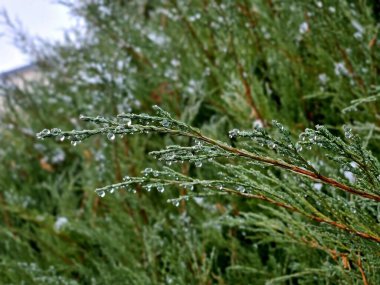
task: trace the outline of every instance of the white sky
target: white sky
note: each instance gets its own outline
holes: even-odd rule
[[[0,0],[0,10],[6,10],[11,19],[17,18],[22,24],[24,28],[29,34],[39,36],[46,39],[55,40],[63,39],[63,30],[75,24],[74,21],[70,16],[66,7],[55,3],[51,0]],[[22,54],[17,48],[13,46],[11,37],[9,34],[9,29],[2,25],[3,20],[0,17],[0,72],[6,71],[15,68],[22,66],[29,63],[28,57]]]

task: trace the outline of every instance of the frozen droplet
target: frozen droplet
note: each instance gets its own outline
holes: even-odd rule
[[[112,141],[115,140],[115,134],[110,132],[110,133],[107,134],[107,138]]]
[[[202,166],[202,162],[200,161],[196,161],[195,164],[196,167],[201,167]]]
[[[96,192],[98,196],[102,198],[105,197],[106,194],[104,190],[97,190]]]

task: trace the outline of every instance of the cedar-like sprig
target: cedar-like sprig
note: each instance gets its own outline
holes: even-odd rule
[[[272,136],[266,129],[258,127],[248,131],[233,130],[229,132],[230,138],[238,138],[251,141],[243,144],[249,148],[234,147],[224,142],[206,136],[201,131],[173,118],[170,114],[159,107],[154,105],[157,116],[142,114],[122,114],[112,118],[80,116],[83,120],[97,124],[96,128],[85,130],[62,131],[58,129],[44,130],[37,134],[37,138],[55,137],[60,140],[69,139],[74,145],[94,135],[105,134],[110,141],[119,136],[135,134],[164,133],[168,135],[190,137],[195,141],[193,146],[172,145],[162,150],[150,152],[154,157],[168,164],[189,162],[200,168],[203,163],[211,163],[215,169],[220,169],[220,177],[211,179],[197,179],[186,176],[167,167],[160,171],[146,168],[142,177],[126,177],[123,182],[100,188],[95,191],[102,197],[108,192],[112,193],[117,189],[140,183],[148,191],[154,188],[161,192],[167,187],[175,186],[190,190],[197,190],[177,199],[170,200],[177,205],[180,200],[202,195],[230,194],[252,199],[258,199],[293,212],[297,212],[314,221],[327,224],[366,239],[379,242],[378,227],[357,222],[352,225],[342,217],[329,210],[338,205],[344,209],[345,204],[341,202],[343,192],[359,199],[365,198],[378,203],[380,199],[377,188],[379,171],[379,163],[360,143],[360,139],[352,134],[351,130],[345,128],[347,142],[335,136],[323,126],[317,126],[315,130],[307,129],[300,136],[300,140],[295,142],[292,138],[290,132],[278,122],[272,122],[280,135]],[[337,175],[330,177],[323,174],[313,162],[309,161],[302,153],[303,148],[317,147],[330,153],[326,158],[339,163],[346,169],[352,170],[358,181],[357,185],[369,187],[357,187],[344,182],[344,178]],[[279,176],[271,172],[266,173],[260,169],[270,166],[286,171]],[[290,172],[292,178],[287,183],[280,179],[288,176],[285,172]],[[344,191],[336,196],[334,188]],[[304,187],[294,186],[301,180]],[[355,204],[350,210],[356,212]],[[367,215],[363,215],[368,220],[372,219]]]

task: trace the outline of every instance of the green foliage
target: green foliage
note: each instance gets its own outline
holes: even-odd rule
[[[40,80],[23,82],[21,86],[5,80],[0,88],[5,96],[5,111],[1,114],[0,151],[0,226],[1,284],[203,284],[379,284],[379,147],[378,108],[379,49],[376,1],[223,1],[62,1],[80,21],[81,26],[68,32],[65,44],[53,44],[29,40],[25,33],[16,31],[17,44],[36,58]],[[37,141],[34,133],[44,128],[38,138],[54,136],[58,141]],[[156,103],[157,116],[146,115]],[[91,142],[81,143],[90,136]],[[123,186],[130,191],[119,191]]]

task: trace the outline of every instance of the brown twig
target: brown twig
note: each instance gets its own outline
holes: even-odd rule
[[[360,254],[359,253],[357,263],[356,263],[358,266],[359,270],[360,270],[363,281],[363,284],[365,285],[369,285],[368,280],[367,280],[365,272],[362,266],[362,263]]]

